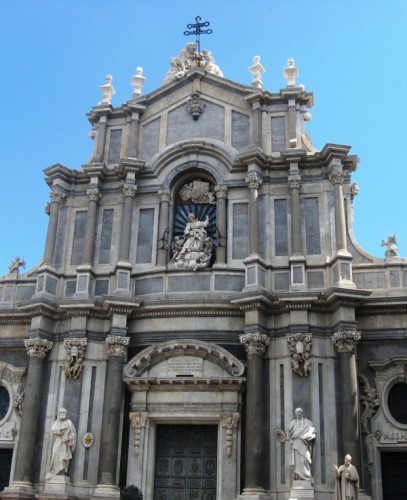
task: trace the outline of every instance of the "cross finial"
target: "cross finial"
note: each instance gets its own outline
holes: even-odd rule
[[[191,35],[195,35],[196,37],[196,44],[197,52],[200,53],[200,35],[203,34],[212,34],[212,29],[203,30],[202,27],[207,27],[211,24],[209,22],[205,22],[201,23],[201,18],[202,17],[198,16],[195,19],[196,23],[194,24],[192,23],[187,25],[188,30],[183,33],[187,36]]]

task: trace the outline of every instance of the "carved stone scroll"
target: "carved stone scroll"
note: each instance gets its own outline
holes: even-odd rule
[[[360,397],[360,401],[364,408],[361,417],[362,432],[368,434],[371,432],[371,420],[377,411],[380,406],[380,402],[378,396],[377,390],[375,388],[371,387],[367,378],[367,377],[362,374],[359,377],[361,387],[364,393]]]
[[[220,415],[222,427],[226,429],[226,453],[228,457],[231,457],[233,448],[233,429],[237,428],[240,416],[239,413],[224,413]]]
[[[68,338],[70,339],[65,339],[64,344],[67,352],[67,356],[64,365],[64,369],[65,377],[71,379],[77,379],[80,375],[82,371],[85,354],[87,346],[87,339],[81,338]]]
[[[297,334],[288,335],[287,340],[288,346],[291,356],[291,367],[294,372],[301,376],[308,376],[311,370],[312,364],[311,356],[312,342],[312,336],[300,333],[295,333]]]
[[[134,430],[134,451],[136,456],[139,456],[141,437],[141,428],[145,428],[148,417],[148,412],[130,412],[129,416],[131,423],[131,425]]]

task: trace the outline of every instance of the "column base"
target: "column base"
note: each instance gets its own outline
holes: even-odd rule
[[[245,488],[241,494],[236,497],[236,500],[272,500],[271,494],[266,492],[263,488],[258,488],[252,487],[254,488]]]
[[[315,498],[314,493],[314,489],[310,481],[304,480],[294,480],[290,493],[290,497],[289,500],[305,499],[310,500],[314,500]]]
[[[111,499],[120,498],[120,490],[117,486],[111,485],[107,485],[99,484],[101,485],[97,485],[92,496],[91,497],[92,500],[101,499]]]
[[[26,500],[35,499],[35,490],[30,482],[18,481],[13,481],[10,486],[6,487],[0,494],[0,499]]]

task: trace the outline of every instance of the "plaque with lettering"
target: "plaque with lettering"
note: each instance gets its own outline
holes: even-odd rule
[[[203,359],[198,357],[188,356],[181,356],[168,359],[168,377],[202,377],[203,373]]]

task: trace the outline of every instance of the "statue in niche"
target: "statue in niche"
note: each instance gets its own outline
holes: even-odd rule
[[[51,458],[49,467],[49,471],[46,476],[47,480],[52,479],[53,476],[58,475],[67,475],[69,464],[76,446],[76,430],[71,420],[67,419],[67,410],[64,408],[60,408],[57,420],[53,423],[50,431],[52,439],[52,443]]]
[[[336,472],[336,477],[335,500],[358,500],[359,476],[356,467],[352,465],[352,457],[348,454],[344,458],[345,463],[339,467],[335,463],[334,468]]]
[[[209,224],[209,217],[207,216],[204,221],[199,221],[191,212],[188,216],[188,222],[185,227],[183,237],[175,237],[173,244],[173,256],[172,261],[177,268],[192,269],[195,271],[208,266],[212,255],[212,239],[208,237],[206,229]]]
[[[385,258],[398,256],[398,250],[397,246],[396,235],[394,234],[388,237],[387,242],[386,240],[382,240],[381,246],[385,246],[388,248],[385,252]]]
[[[287,430],[287,439],[290,443],[290,447],[289,464],[294,473],[294,480],[305,480],[312,481],[311,468],[313,443],[316,437],[315,427],[311,421],[303,416],[303,412],[302,408],[295,408],[295,418],[290,424]]]

